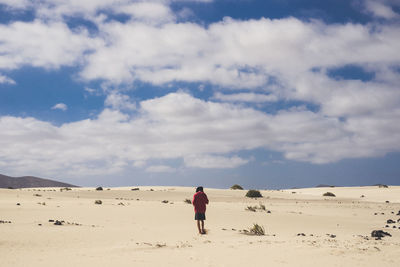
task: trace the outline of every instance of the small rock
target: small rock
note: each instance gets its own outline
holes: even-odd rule
[[[104,189],[101,187],[97,187],[96,190],[98,191],[102,191]]]
[[[391,203],[388,201],[388,200],[384,202],[386,203]]]
[[[359,197],[363,198],[366,196],[362,195]]]
[[[54,220],[53,219],[49,219],[49,222],[54,222]]]
[[[132,188],[131,191],[138,191],[140,189],[138,188]]]
[[[373,230],[371,233],[371,237],[374,237],[379,240],[380,239],[386,236],[390,236],[391,238],[391,234],[383,231],[384,230]]]
[[[168,203],[170,201],[166,200],[163,200],[162,203]]]
[[[95,200],[95,204],[101,205],[102,203],[102,201],[100,200]]]
[[[54,223],[54,225],[61,225],[64,223],[62,221],[56,220]]]
[[[400,209],[396,215],[400,216]]]
[[[331,238],[336,238],[336,235],[331,234],[330,237]]]
[[[397,223],[393,220],[391,219],[390,219],[388,221],[387,219],[387,224]]]
[[[303,233],[298,233],[297,236],[307,236]]]
[[[38,226],[42,226],[42,224],[38,224]]]
[[[385,225],[386,228],[389,228],[389,225]]]
[[[377,215],[377,213],[374,213],[374,215]]]
[[[22,205],[20,203],[16,203],[17,207],[18,206]]]
[[[395,226],[391,227],[394,228],[398,228]]]
[[[272,212],[269,210],[265,212],[270,213]]]

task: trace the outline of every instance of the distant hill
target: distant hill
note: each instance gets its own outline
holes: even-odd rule
[[[42,187],[77,187],[77,186],[52,180],[34,177],[32,176],[16,177],[12,177],[0,174],[0,188],[21,188]]]
[[[336,187],[333,185],[320,184],[316,186],[317,188],[322,187]]]

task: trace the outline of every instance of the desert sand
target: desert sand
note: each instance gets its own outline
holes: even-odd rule
[[[246,190],[225,190],[204,188],[210,200],[207,210],[206,235],[199,235],[195,226],[193,206],[183,201],[192,198],[195,189],[186,187],[141,187],[133,192],[132,187],[118,188],[106,188],[102,191],[97,191],[93,188],[74,188],[68,191],[57,188],[0,190],[0,266],[400,266],[400,220],[400,187],[381,188],[373,186],[368,187],[347,187],[276,190],[260,190],[264,198],[252,199],[245,197]],[[244,234],[255,222],[265,228],[265,235],[255,236]],[[391,234],[379,240],[371,237],[372,230],[383,230]],[[258,209],[254,212],[245,209],[249,206],[258,206],[265,205],[266,210]],[[334,193],[337,197],[325,197],[321,195],[328,191]],[[63,221],[61,225],[55,225],[56,220]],[[101,200],[103,204],[95,204],[95,200]],[[388,224],[389,219],[396,221]]]

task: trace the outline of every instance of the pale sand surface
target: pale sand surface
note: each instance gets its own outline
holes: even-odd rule
[[[293,189],[278,191],[262,190],[263,197],[256,200],[244,197],[246,191],[205,189],[210,201],[207,211],[206,227],[208,235],[197,235],[192,205],[184,203],[184,199],[192,199],[194,188],[174,187],[139,187],[140,191],[131,191],[131,187],[97,191],[93,188],[80,188],[62,192],[58,189],[34,189],[12,190],[0,189],[0,219],[12,222],[0,224],[0,266],[400,266],[400,229],[391,226],[399,227],[400,223],[390,224],[390,228],[384,228],[388,219],[399,220],[397,213],[400,209],[400,187],[391,186],[387,188],[370,187]],[[250,236],[242,234],[239,230],[248,229],[255,222],[265,227],[266,236]],[[377,241],[370,237],[372,229],[388,231],[392,236]],[[271,213],[264,211],[251,212],[244,209],[249,205],[257,205],[263,203]],[[48,220],[64,220],[65,224],[59,227]],[[322,197],[326,191],[334,193],[337,197]],[[94,200],[103,200],[103,205],[95,205]],[[307,236],[297,236],[302,232]],[[167,204],[160,201],[169,200]]]

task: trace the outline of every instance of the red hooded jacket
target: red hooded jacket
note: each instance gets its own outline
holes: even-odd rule
[[[209,202],[209,201],[206,194],[204,192],[200,191],[194,194],[192,204],[193,202],[194,209],[196,213],[205,213],[206,209],[206,204],[210,203]]]

